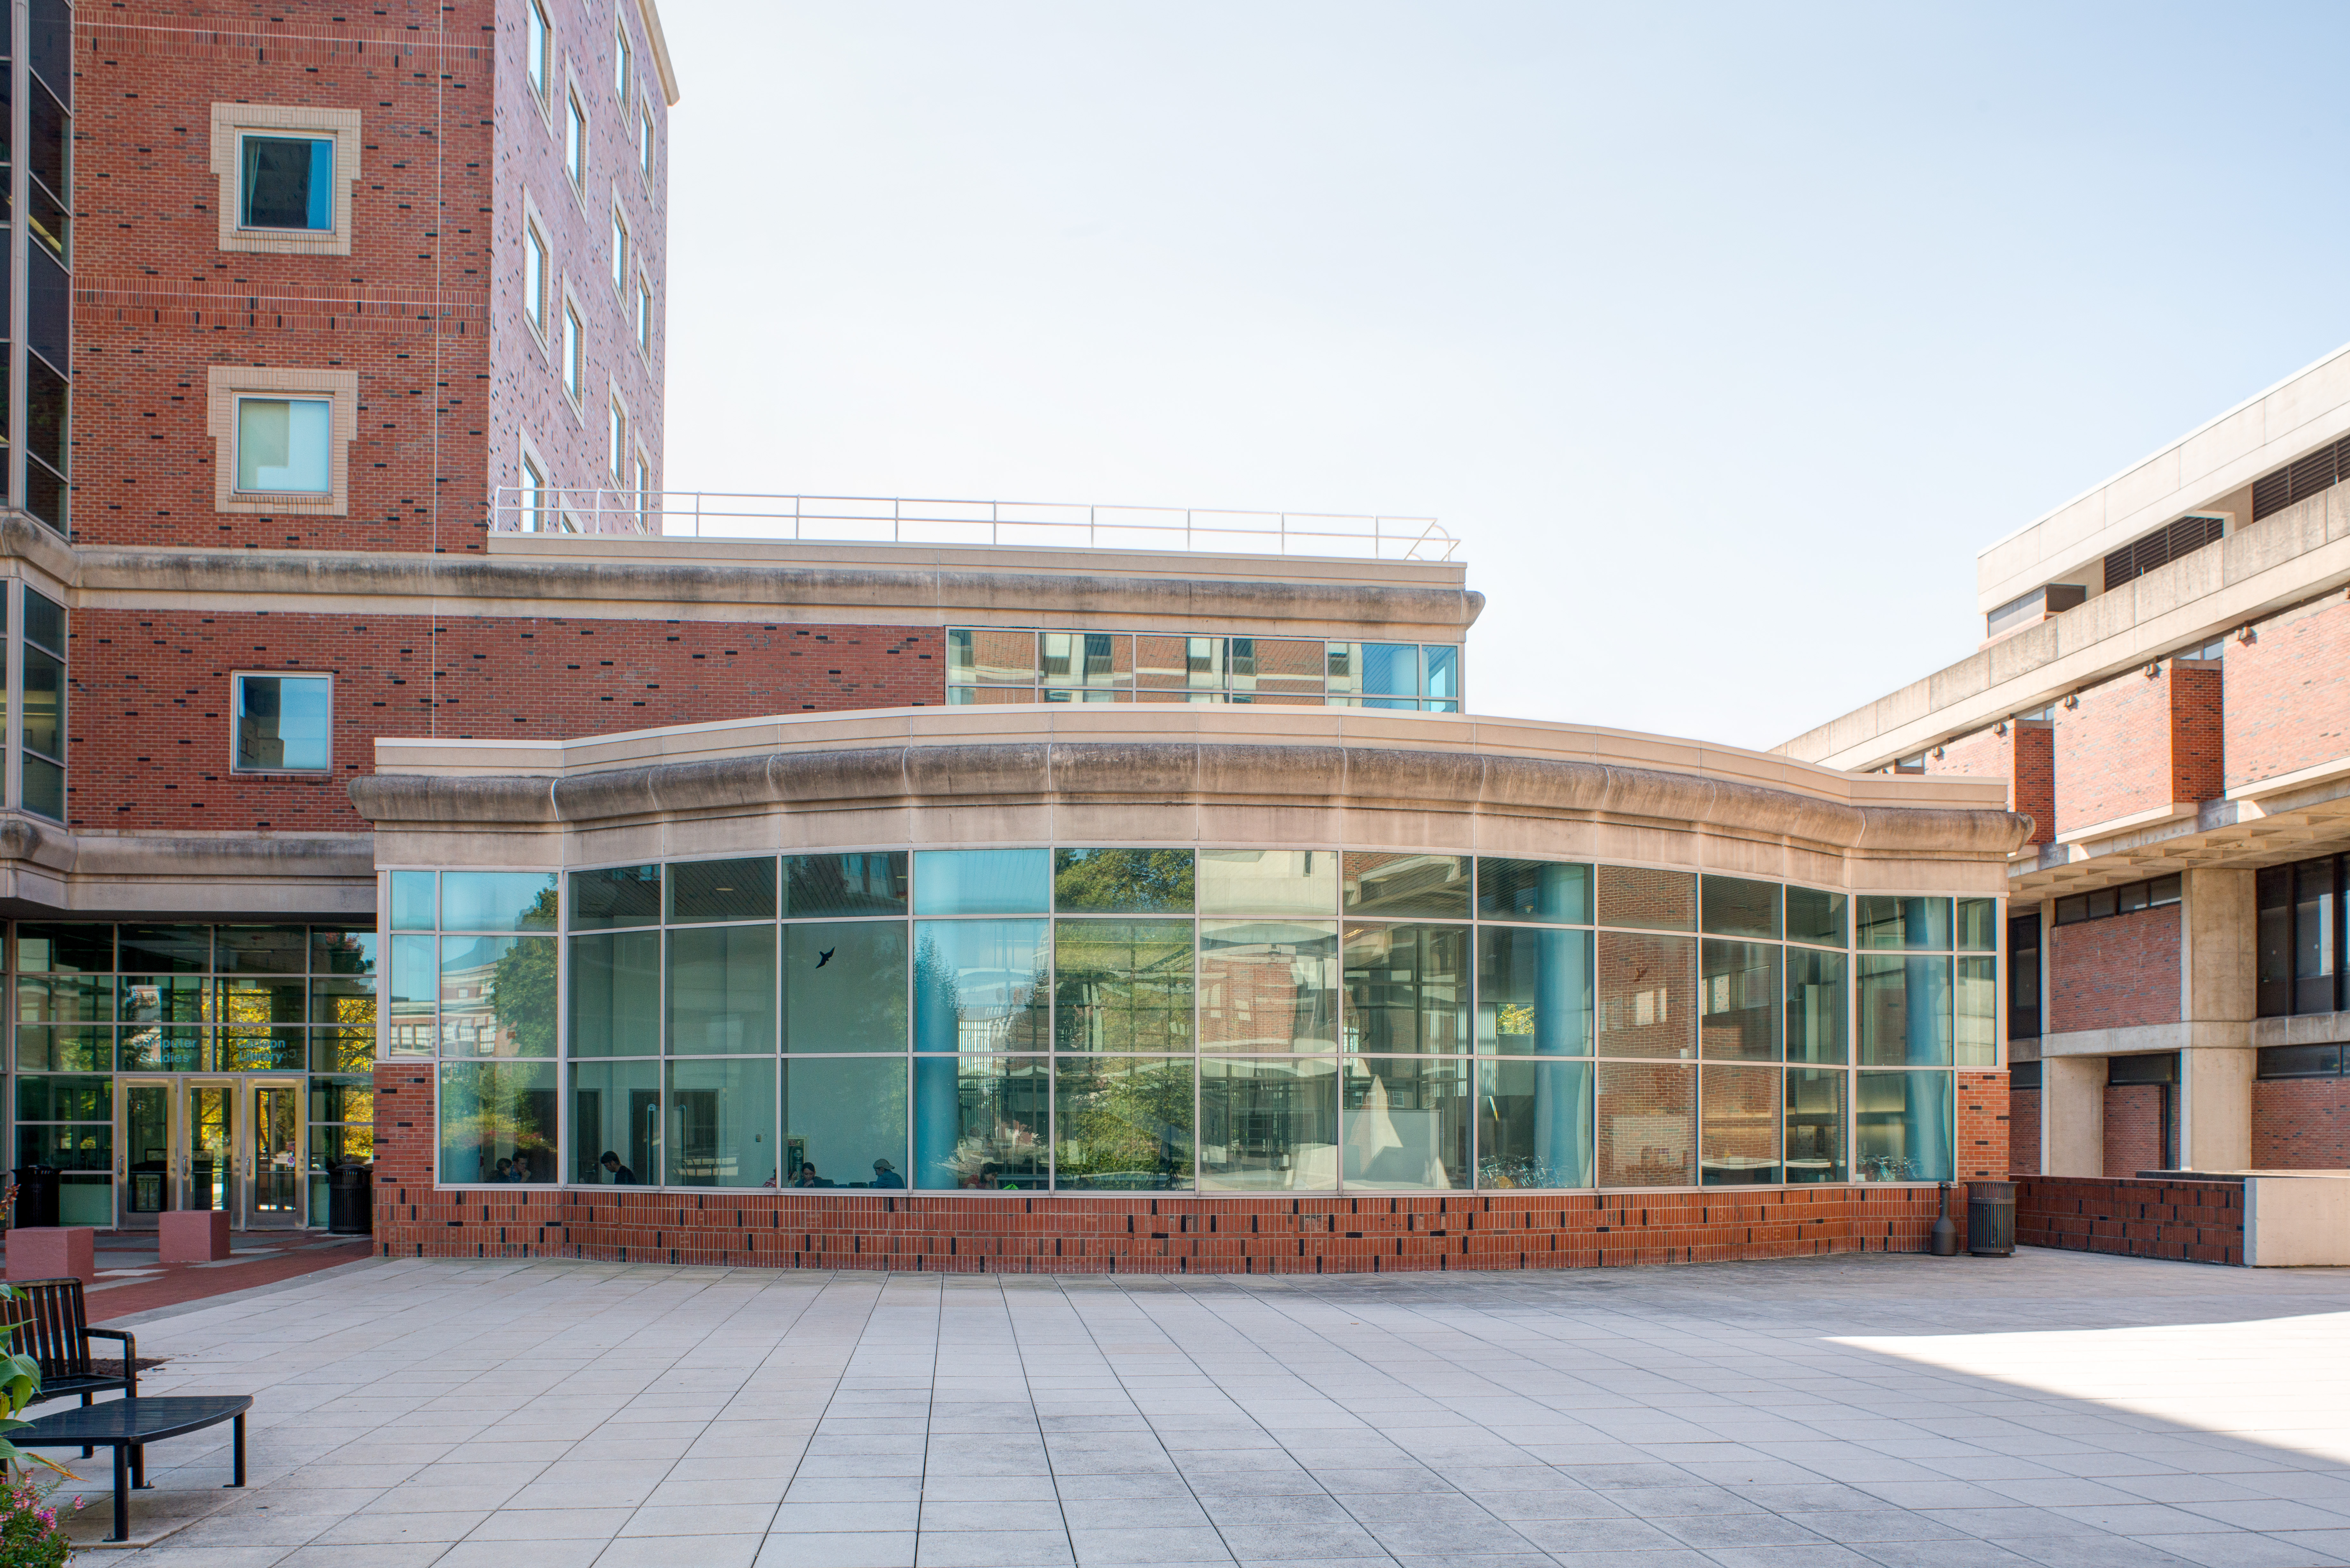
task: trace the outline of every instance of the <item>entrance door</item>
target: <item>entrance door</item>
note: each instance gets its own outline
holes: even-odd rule
[[[244,1224],[255,1229],[299,1227],[303,1223],[304,1189],[302,1152],[304,1081],[254,1081],[250,1090],[252,1104],[249,1206]]]
[[[118,1190],[122,1193],[120,1226],[126,1230],[154,1230],[161,1213],[174,1206],[173,1174],[179,1167],[172,1120],[174,1082],[126,1078],[122,1084],[123,1129],[117,1147],[122,1168],[118,1173]]]
[[[241,1096],[235,1081],[184,1080],[185,1119],[182,1152],[182,1189],[178,1207],[196,1210],[223,1210],[231,1214],[233,1226],[241,1220],[238,1174],[237,1103]]]

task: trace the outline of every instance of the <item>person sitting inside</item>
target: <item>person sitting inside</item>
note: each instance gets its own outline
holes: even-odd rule
[[[526,1153],[518,1152],[513,1159],[513,1167],[510,1180],[519,1183],[526,1183],[535,1179],[531,1172],[529,1158]]]
[[[608,1175],[612,1185],[631,1185],[639,1183],[639,1179],[634,1171],[620,1161],[616,1152],[608,1149],[601,1156],[598,1163]]]
[[[794,1185],[800,1188],[830,1188],[836,1184],[820,1176],[815,1164],[811,1161],[803,1163]]]
[[[511,1158],[502,1158],[496,1161],[493,1180],[502,1183],[511,1182],[514,1179],[513,1172],[513,1162]]]
[[[874,1173],[870,1187],[877,1189],[904,1189],[906,1184],[902,1177],[896,1173],[890,1161],[885,1158],[877,1158],[871,1166]]]

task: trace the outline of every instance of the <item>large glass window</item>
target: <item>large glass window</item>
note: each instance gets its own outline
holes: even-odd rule
[[[1461,1060],[1350,1056],[1346,1063],[1343,1082],[1343,1178],[1348,1186],[1372,1189],[1443,1189],[1468,1186],[1471,1107],[1468,1096],[1468,1064]]]
[[[234,768],[240,771],[323,772],[331,771],[331,677],[325,675],[239,675],[234,677]]]
[[[1404,711],[1460,711],[1462,696],[1460,648],[1451,645],[1378,644],[1157,632],[949,628],[947,635],[950,703],[1097,701],[1339,705]],[[653,130],[649,115],[642,123],[641,153],[651,169]]]
[[[1867,896],[1861,953],[1842,948],[1842,896],[1668,869],[1488,859],[1419,852],[1011,846],[974,850],[828,852],[580,869],[558,879],[543,872],[392,872],[387,1049],[443,1057],[443,1168],[473,1180],[545,1180],[556,1046],[573,1132],[563,1175],[584,1184],[1010,1190],[1399,1191],[1929,1179],[1951,1164],[1952,1065],[1996,1064],[1998,956],[1984,944],[1980,901]],[[363,1070],[375,982],[323,976],[300,929],[124,927],[101,944],[65,928],[26,927],[16,992],[20,1062],[50,1075],[107,1072],[117,1029],[125,1062]],[[567,1044],[554,1038],[557,983],[570,1001]]]
[[[1592,936],[1590,932],[1488,925],[1478,929],[1477,1048],[1480,1053],[1552,1056],[1580,1056],[1591,1054],[1593,1013]]]
[[[1201,1051],[1220,1053],[1327,1053],[1337,1047],[1337,924],[1270,920],[1201,920],[1200,932],[1199,1026]]]
[[[1482,1189],[1587,1187],[1593,1182],[1592,1065],[1587,1062],[1503,1060],[1478,1064],[1477,1135],[1479,1154],[1477,1185]]]
[[[1041,1051],[1048,1047],[1048,1019],[1052,992],[1048,922],[1040,919],[923,920],[915,924],[914,1048],[924,1053]]]
[[[21,647],[23,697],[20,728],[23,806],[29,811],[62,823],[67,816],[67,777],[66,760],[68,625],[64,607],[27,585],[22,590],[22,639]]]
[[[1200,1185],[1210,1191],[1326,1190],[1336,1187],[1337,1173],[1337,1065],[1335,1060],[1263,1060],[1205,1057],[1201,1060]]]
[[[1603,1061],[1597,1064],[1596,1138],[1597,1185],[1606,1188],[1682,1187],[1697,1185],[1697,1068],[1667,1063]]]
[[[1953,1179],[1954,1103],[1952,1076],[1949,1073],[1863,1072],[1856,1074],[1855,1127],[1854,1179],[1864,1181],[1921,1182]]]
[[[1189,1189],[1193,1183],[1194,1075],[1191,1058],[1099,1055],[1063,1059],[1056,1064],[1055,1092],[1056,1185],[1074,1190],[1151,1190]]]

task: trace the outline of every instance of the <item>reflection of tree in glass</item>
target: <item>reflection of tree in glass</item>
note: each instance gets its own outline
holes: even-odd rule
[[[1064,1186],[1133,1188],[1190,1187],[1195,1089],[1191,1064],[1187,1061],[1156,1064],[1065,1064],[1056,1151],[1058,1178]]]
[[[1059,1049],[1149,1053],[1189,1051],[1191,1047],[1193,939],[1189,920],[1064,920],[1056,927],[1055,961],[1058,1009],[1057,1036]]]
[[[493,1006],[503,1055],[553,1057],[556,1039],[557,958],[553,941],[540,937],[518,940],[496,960],[493,971]],[[528,924],[554,924],[556,893],[550,888],[540,891],[525,922]]]
[[[442,1172],[443,1180],[477,1181],[494,1179],[496,1159],[520,1154],[528,1158],[536,1180],[553,1180],[556,1173],[556,1101],[551,1065],[495,1063],[480,1063],[443,1067],[441,1100]]]
[[[1055,905],[1058,909],[1139,913],[1191,910],[1194,900],[1193,855],[1189,849],[1100,849],[1083,852],[1061,851],[1055,871]]]

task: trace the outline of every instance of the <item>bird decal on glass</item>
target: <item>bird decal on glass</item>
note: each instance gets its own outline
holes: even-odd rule
[[[833,957],[837,950],[824,950],[819,952],[816,968],[820,969],[826,966]]]

